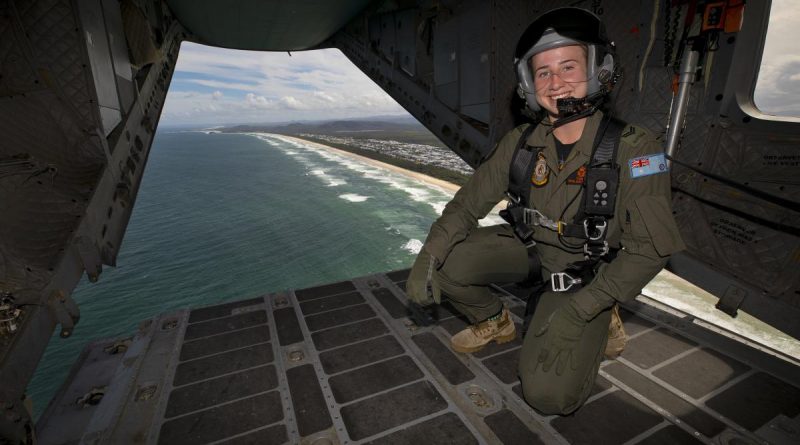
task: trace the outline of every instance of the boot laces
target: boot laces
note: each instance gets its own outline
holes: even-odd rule
[[[500,331],[500,325],[503,320],[503,316],[500,319],[491,321],[486,321],[470,326],[474,334],[479,337],[484,337],[488,335],[496,333]]]

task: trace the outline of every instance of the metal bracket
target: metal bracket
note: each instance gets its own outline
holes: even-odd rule
[[[730,285],[716,304],[715,307],[733,318],[736,318],[738,314],[738,309],[741,305],[743,301],[747,296],[747,291],[734,285]]]
[[[80,320],[80,312],[77,303],[72,299],[70,295],[60,290],[53,293],[47,304],[49,309],[52,311],[54,317],[61,326],[60,336],[63,338],[69,337],[74,329],[75,324]]]
[[[97,246],[93,243],[89,237],[85,236],[78,236],[75,240],[75,244],[82,263],[86,272],[89,281],[93,283],[97,281],[99,276],[102,271],[102,263],[100,251]]]

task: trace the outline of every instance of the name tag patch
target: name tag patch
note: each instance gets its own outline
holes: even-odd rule
[[[664,153],[659,153],[630,159],[628,163],[630,170],[631,178],[636,178],[667,172],[668,170],[667,164]]]

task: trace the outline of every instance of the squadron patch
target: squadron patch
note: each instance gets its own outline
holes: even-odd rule
[[[667,164],[664,153],[659,153],[629,159],[628,163],[630,170],[631,178],[637,178],[667,172],[668,170]]]
[[[538,186],[542,186],[547,183],[548,179],[548,168],[546,163],[546,159],[543,154],[539,151],[537,160],[531,178],[531,184]]]
[[[585,181],[587,169],[586,165],[584,165],[570,175],[567,179],[567,184],[574,185],[582,185]]]

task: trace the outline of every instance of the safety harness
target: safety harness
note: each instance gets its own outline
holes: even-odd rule
[[[561,241],[568,247],[582,247],[569,245],[562,237],[582,240],[585,260],[570,264],[566,271],[551,273],[551,289],[556,292],[563,292],[587,284],[594,276],[597,266],[601,260],[610,261],[615,254],[609,247],[606,237],[610,220],[614,215],[620,171],[617,161],[617,154],[622,132],[627,124],[614,118],[604,117],[594,141],[591,159],[588,165],[582,189],[583,196],[575,217],[571,223],[553,220],[540,212],[529,201],[532,175],[541,149],[534,151],[528,147],[527,140],[537,125],[529,125],[524,131],[518,142],[511,162],[507,195],[510,200],[508,207],[500,212],[500,216],[511,225],[516,235],[528,248],[530,268],[528,285],[541,280],[541,262],[536,251],[533,236],[535,225],[557,232]]]

